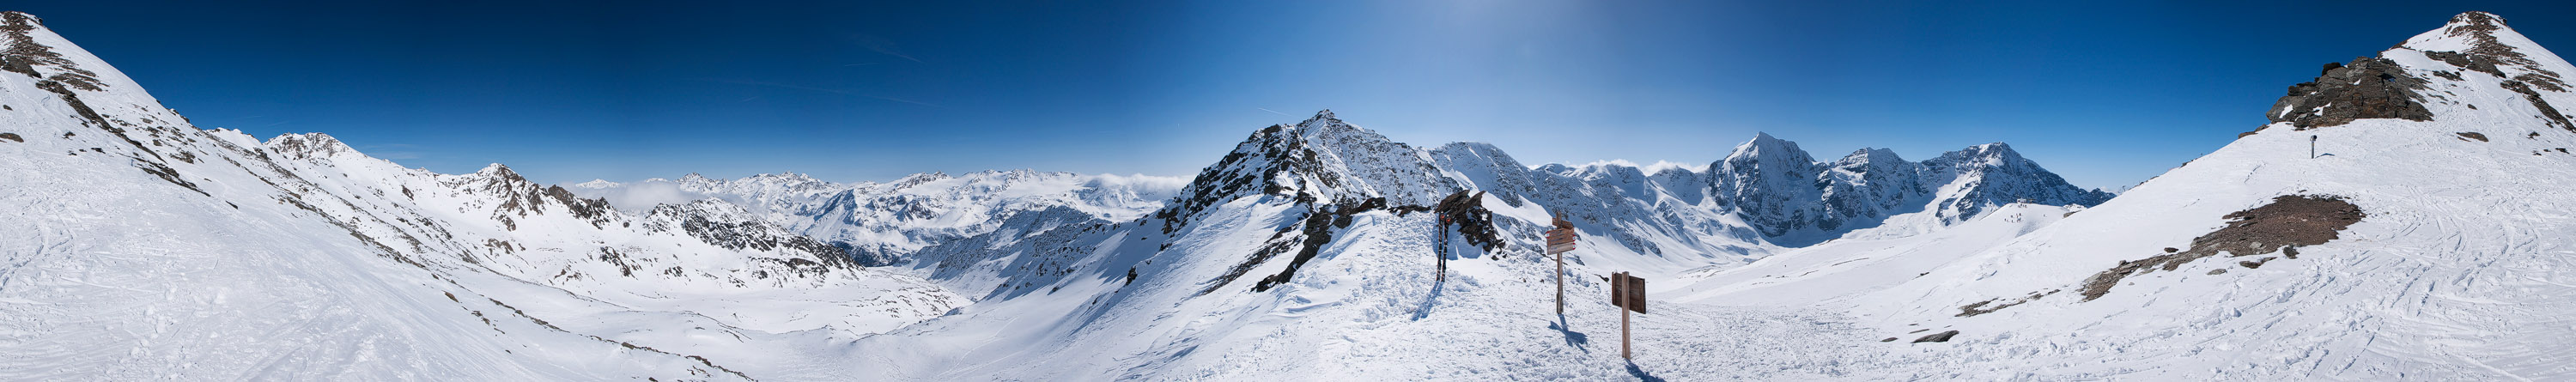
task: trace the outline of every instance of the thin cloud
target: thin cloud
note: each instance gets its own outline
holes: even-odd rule
[[[944,108],[945,106],[931,103],[899,98],[858,93],[846,90],[815,87],[789,84],[753,81],[731,80],[718,80],[710,80],[710,81],[722,83],[780,88],[828,93],[869,98],[918,105]]]
[[[895,43],[890,40],[873,35],[857,34],[848,38],[860,46],[875,52],[920,63],[927,63],[917,58],[913,57],[898,50]]]
[[[1284,116],[1295,117],[1295,116],[1288,114],[1264,108],[1256,107],[1257,109],[1279,115]]]
[[[870,95],[860,95],[860,96],[890,101],[906,103],[934,107],[939,107],[944,108],[944,106],[936,104],[911,100],[898,98]]]

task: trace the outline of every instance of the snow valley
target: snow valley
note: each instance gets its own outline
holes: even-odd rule
[[[2576,234],[2576,144],[2568,63],[2487,13],[2469,12],[2374,56],[2330,65],[2268,109],[2271,121],[2224,147],[2120,194],[2077,188],[2000,142],[1910,160],[1883,148],[1819,158],[1790,141],[1760,133],[1704,165],[1524,164],[1489,143],[1410,146],[1322,111],[1301,121],[1257,129],[1190,179],[1017,171],[919,174],[887,182],[838,183],[796,174],[540,185],[499,164],[461,175],[402,167],[315,132],[258,139],[236,130],[197,128],[110,66],[24,13],[0,13],[0,173],[0,378],[38,380],[233,379],[721,380],[1811,380],[1816,379],[2463,380],[2576,379]],[[1629,316],[1635,358],[1621,357],[1623,314],[1607,301],[1612,273],[1648,278],[1651,313]],[[1560,273],[1541,236],[1560,217],[1580,234]]]

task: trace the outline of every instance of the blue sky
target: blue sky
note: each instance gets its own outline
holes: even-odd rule
[[[1617,159],[1705,164],[1760,131],[1791,140],[1825,160],[1865,147],[1887,147],[1914,161],[1978,143],[2004,141],[2080,186],[2116,188],[2134,184],[2214,149],[2264,122],[2261,114],[2290,85],[2313,78],[2321,64],[2371,55],[2467,10],[2495,11],[2542,45],[2576,46],[2576,13],[2560,2],[1864,2],[1434,1],[943,2],[585,3],[526,2],[180,3],[77,1],[11,4],[118,67],[202,127],[235,127],[263,137],[296,132],[327,132],[374,155],[441,172],[467,172],[498,161],[542,182],[794,172],[840,181],[882,181],[917,172],[1011,169],[1191,176],[1259,127],[1299,121],[1320,109],[1416,146],[1475,140],[1495,143],[1528,165]]]

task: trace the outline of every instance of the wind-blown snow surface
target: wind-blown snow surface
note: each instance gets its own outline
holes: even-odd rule
[[[847,340],[942,314],[965,301],[917,278],[856,267],[839,250],[761,222],[728,203],[669,206],[631,215],[527,181],[499,164],[471,174],[436,174],[364,156],[326,135],[288,135],[262,142],[232,130],[197,130],[114,69],[41,26],[31,15],[0,12],[7,48],[0,91],[0,229],[0,372],[29,379],[451,379],[498,380],[821,378],[833,371],[792,367],[800,358],[759,356],[765,350]]]

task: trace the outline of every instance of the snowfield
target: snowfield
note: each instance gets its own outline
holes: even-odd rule
[[[1876,148],[1821,162],[1789,141],[1760,134],[1706,166],[1623,162],[1523,165],[1493,145],[1465,142],[1425,148],[1394,142],[1331,114],[1261,129],[1191,179],[1002,170],[843,184],[792,174],[542,186],[499,164],[468,174],[440,174],[368,156],[322,133],[260,139],[232,130],[199,130],[111,67],[21,13],[0,13],[9,70],[0,77],[0,274],[0,379],[736,380],[2576,380],[2576,215],[2576,131],[2568,63],[2484,13],[2473,13],[2297,87],[2272,110],[2274,123],[2119,195],[2076,188],[1998,142],[1910,161]],[[1648,312],[1628,315],[1634,359],[1620,357],[1622,311],[1608,304],[1608,276],[1623,271],[1649,279]],[[1579,249],[1558,259],[1537,252],[1553,217],[1580,231]]]

